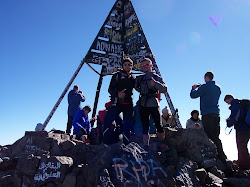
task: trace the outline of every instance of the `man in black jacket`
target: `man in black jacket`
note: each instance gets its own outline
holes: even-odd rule
[[[133,120],[133,104],[132,97],[133,93],[132,92],[135,85],[135,78],[131,73],[132,68],[133,66],[133,62],[131,59],[127,58],[123,60],[123,66],[122,70],[113,75],[109,86],[108,92],[109,92],[111,96],[111,100],[113,104],[111,108],[108,111],[105,117],[104,122],[104,133],[103,142],[106,144],[110,144],[107,142],[113,142],[109,140],[113,138],[107,133],[110,128],[113,128],[112,123],[122,111],[123,113],[123,124],[121,128],[123,132],[123,143],[127,145],[129,142],[130,136],[130,132]]]

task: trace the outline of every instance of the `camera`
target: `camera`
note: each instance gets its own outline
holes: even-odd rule
[[[198,87],[199,87],[202,85],[200,84],[195,85]]]

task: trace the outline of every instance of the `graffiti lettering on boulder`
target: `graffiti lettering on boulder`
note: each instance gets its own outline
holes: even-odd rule
[[[35,173],[34,180],[35,181],[39,182],[41,181],[45,181],[50,178],[52,178],[57,179],[61,177],[61,175],[60,171],[57,170],[61,168],[61,163],[59,162],[55,162],[57,163],[52,162],[44,163],[46,162],[41,162],[36,174]]]
[[[124,185],[128,184],[137,183],[138,186],[143,186],[142,183],[143,182],[148,184],[151,185],[159,184],[164,186],[160,179],[158,178],[159,174],[163,175],[167,178],[167,175],[163,169],[157,165],[153,159],[146,160],[148,161],[139,160],[135,162],[131,161],[131,160],[127,162],[127,161],[121,158],[114,158],[112,168],[113,166],[116,172],[117,179],[124,183]]]
[[[45,181],[50,178],[54,178],[57,179],[61,177],[61,175],[59,171],[58,171],[54,173],[53,172],[47,173],[47,172],[43,174],[35,174],[34,179],[34,181]]]
[[[39,169],[43,171],[44,173],[45,171],[46,173],[47,169],[51,169],[56,170],[60,168],[61,167],[61,163],[59,162],[56,163],[56,164],[52,162],[49,162],[46,164],[43,162],[42,161],[39,167]]]
[[[214,152],[211,148],[212,147],[206,147],[202,149],[201,148],[202,157],[205,158],[205,157],[212,158],[216,156],[215,150]]]
[[[143,159],[142,154],[143,153],[147,153],[144,149],[140,147],[137,143],[133,142],[128,145],[127,146],[123,145],[122,144],[122,149],[127,152],[132,153],[132,154],[136,161],[140,164],[140,161]]]
[[[33,141],[32,137],[29,137],[27,141],[24,149],[24,153],[27,154],[36,154],[39,150],[40,152],[40,148],[36,147],[38,146],[33,145]]]
[[[26,143],[28,144],[32,144],[33,140],[32,142],[32,137],[29,137]]]
[[[109,185],[111,182],[109,177],[105,176],[100,176],[101,185],[104,187],[108,187],[111,185]],[[98,186],[100,186],[99,184]]]

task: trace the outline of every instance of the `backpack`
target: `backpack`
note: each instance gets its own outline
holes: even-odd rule
[[[244,121],[248,124],[246,125],[250,126],[250,100],[246,99],[241,99],[243,100],[239,100],[239,104],[241,105],[244,110],[245,114],[244,115]]]
[[[108,145],[118,143],[120,141],[120,137],[121,131],[118,127],[113,127],[115,128],[108,128],[104,130],[103,135],[103,143]]]

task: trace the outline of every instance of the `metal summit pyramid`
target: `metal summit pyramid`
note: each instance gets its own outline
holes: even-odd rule
[[[111,72],[113,68],[122,67],[122,60],[124,56],[129,57],[134,61],[134,70],[141,70],[141,60],[146,57],[148,57],[152,60],[154,69],[161,77],[161,74],[157,65],[153,54],[144,33],[140,23],[133,6],[130,0],[117,0],[113,6],[101,28],[85,57],[85,61],[88,63],[93,63],[98,64],[104,66],[103,73]],[[175,114],[176,110],[175,110],[168,93],[165,95],[170,108],[172,114]],[[176,115],[175,120],[178,126],[181,127],[178,117]]]

